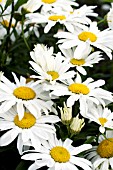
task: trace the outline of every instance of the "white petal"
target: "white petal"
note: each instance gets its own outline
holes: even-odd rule
[[[86,159],[77,157],[73,157],[70,159],[70,163],[71,162],[80,167],[84,169],[85,170],[92,170],[91,166],[92,166],[91,162]],[[90,166],[90,167],[89,168],[89,166]]]
[[[63,146],[63,147],[67,147],[66,148],[71,146],[71,145],[73,141],[70,139],[68,138],[64,141]]]
[[[101,158],[99,159],[98,159],[93,163],[94,167],[95,168],[99,167],[100,164],[106,160],[106,158]]]
[[[19,152],[20,155],[22,155],[22,150],[23,146],[22,135],[20,134],[18,135],[17,144],[17,148]]]
[[[77,73],[76,80],[75,78],[76,83],[82,83],[82,80],[80,74]]]
[[[5,130],[11,129],[16,126],[14,124],[13,122],[5,121],[6,120],[2,121],[0,119],[0,130]]]
[[[110,163],[112,170],[113,168],[113,157],[111,158],[109,158],[109,163]]]
[[[76,155],[84,151],[92,148],[93,147],[89,144],[83,144],[83,145],[76,147],[72,152],[71,150],[71,155]]]
[[[87,73],[85,69],[81,66],[77,66],[76,68],[81,74],[86,75]]]
[[[10,130],[0,137],[0,146],[5,146],[9,144],[17,137],[18,133],[16,130],[12,129],[13,130]]]
[[[75,101],[76,101],[81,97],[78,95],[74,95],[70,96],[67,100],[67,107],[70,107],[74,105]]]
[[[30,129],[22,129],[22,133],[21,131],[22,135],[22,138],[23,142],[27,142],[28,141],[30,136],[29,137],[29,133]]]
[[[29,154],[24,155],[20,158],[22,159],[27,160],[36,160],[41,158],[41,154],[39,153],[31,153]]]
[[[16,75],[16,74],[12,72],[14,79],[18,87],[20,86],[20,84],[19,80]]]
[[[14,105],[15,105],[16,102],[13,100],[14,101],[10,100],[12,101],[7,101],[3,102],[0,106],[0,113],[5,112],[6,112]]]
[[[100,125],[99,130],[102,134],[103,133],[105,132],[105,128],[101,126]]]
[[[58,116],[51,115],[47,115],[45,116],[41,116],[37,119],[37,123],[55,123],[61,120],[60,119]]]
[[[40,166],[39,166],[35,163],[34,163],[27,169],[30,170],[36,170],[40,168]]]
[[[24,107],[22,102],[18,102],[17,105],[17,111],[19,118],[20,121],[24,116]]]

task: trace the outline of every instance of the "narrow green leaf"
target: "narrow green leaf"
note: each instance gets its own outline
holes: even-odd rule
[[[14,0],[7,0],[6,2],[5,9],[9,6],[10,6],[13,1]]]

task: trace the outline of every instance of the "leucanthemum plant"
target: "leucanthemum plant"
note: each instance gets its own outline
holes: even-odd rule
[[[60,10],[64,10],[66,11],[71,10],[69,11],[73,10],[72,5],[74,6],[78,6],[78,4],[72,0],[68,0],[65,2],[62,0],[37,0],[39,1],[32,0],[28,0],[27,3],[24,4],[20,7],[23,8],[27,11],[32,12],[33,12],[37,10],[41,7],[42,7],[42,9],[46,12],[54,9],[57,8],[59,9],[60,7]]]
[[[49,82],[51,84],[55,84],[56,81],[61,81],[72,78],[77,73],[74,71],[69,71],[70,67],[68,60],[64,60],[64,58],[61,54],[60,52],[54,55],[53,52],[53,48],[49,48],[45,47],[42,45],[37,44],[34,49],[30,54],[31,54],[31,58],[35,61],[29,61],[29,62],[32,67],[32,69],[38,74],[30,77],[40,79],[39,82]],[[38,80],[37,81],[38,83]]]
[[[90,45],[83,46],[79,46],[75,48],[74,47],[69,49],[66,49],[62,48],[59,44],[59,47],[65,58],[69,59],[70,65],[70,67],[76,67],[76,70],[80,73],[84,75],[88,74],[87,73],[84,67],[93,67],[93,64],[97,63],[101,60],[103,59],[100,51],[98,51],[91,53],[92,51],[92,47],[91,49]]]
[[[112,59],[113,41],[112,43],[113,30],[109,29],[111,28],[104,29],[106,30],[100,31],[98,28],[96,20],[95,22],[91,22],[89,26],[84,29],[79,29],[72,33],[71,32],[67,32],[61,31],[63,32],[59,32],[54,36],[57,37],[59,39],[58,42],[58,43],[62,44],[61,47],[67,49],[78,46],[89,44],[93,47],[95,47],[101,50],[106,53],[107,56],[111,59]]]
[[[112,93],[101,88],[99,87],[105,84],[105,82],[104,80],[100,80],[94,81],[91,77],[86,79],[87,80],[83,81],[82,80],[81,76],[77,73],[75,80],[69,79],[65,81],[61,84],[62,83],[57,83],[54,85],[52,85],[44,84],[44,89],[48,91],[49,90],[53,91],[49,94],[52,96],[52,95],[57,96],[67,96],[67,100],[66,102],[68,107],[74,106],[73,105],[77,102],[75,101],[79,101],[80,105],[80,112],[84,117],[87,113],[88,109],[88,102],[91,101],[96,104],[101,104],[104,106],[105,106],[107,102],[113,102],[113,98]]]
[[[60,138],[59,141],[54,134],[54,136],[51,135],[51,141],[50,139],[47,143],[46,141],[45,143],[41,149],[42,150],[33,151],[36,153],[32,153],[26,154],[23,156],[22,155],[22,159],[29,160],[33,160],[36,162],[34,163],[33,163],[29,169],[30,170],[35,170],[46,165],[48,168],[48,170],[56,170],[54,169],[62,170],[68,169],[67,170],[73,169],[78,169],[78,167],[80,167],[85,170],[90,170],[92,169],[92,165],[91,162],[90,162],[84,158],[79,157],[78,154],[91,148],[92,146],[89,144],[85,144],[81,146],[75,147],[72,146],[72,140],[68,139],[68,138],[64,141],[63,142]]]
[[[7,131],[0,139],[0,146],[4,146],[8,145],[12,142],[17,138],[17,148],[20,154],[23,154],[21,153],[27,149],[24,148],[31,146],[35,148],[36,149],[41,147],[41,142],[42,144],[43,140],[48,140],[49,138],[49,134],[52,133],[52,134],[55,133],[56,130],[53,124],[58,122],[59,121],[60,121],[59,117],[54,115],[44,115],[44,114],[40,116],[40,115],[35,116],[32,114],[27,110],[24,113],[23,119],[19,120],[19,117],[17,113],[16,107],[14,107],[5,113],[2,113],[1,116],[0,120],[1,124],[0,125],[0,130],[3,131],[7,130]]]
[[[13,1],[9,0],[0,0],[0,159],[0,169],[33,170],[37,169],[52,170],[113,170],[113,105],[112,76],[113,34],[112,22],[113,4],[110,3],[108,11],[103,11],[102,16],[98,16],[104,8],[99,4],[91,5],[84,4],[80,1],[70,0],[17,0]],[[9,157],[8,153],[13,159],[13,163],[8,164]]]
[[[86,116],[91,122],[93,121],[100,125],[99,130],[102,134],[103,133],[105,132],[105,128],[108,128],[113,129],[113,114],[110,109],[109,109],[106,107],[102,107],[102,105],[95,105],[90,102],[89,104],[91,107],[89,108],[87,113]]]
[[[93,146],[92,149],[89,150],[89,153],[86,154],[88,159],[91,160],[91,161],[93,164],[94,169],[97,170],[102,170],[106,169],[107,170],[111,169],[112,170],[113,168],[113,131],[109,131],[111,130],[107,131],[106,132],[106,137],[105,137],[101,135],[98,140],[98,144],[97,146]]]
[[[25,108],[29,110],[34,116],[37,116],[37,114],[41,115],[41,111],[42,113],[44,111],[47,115],[48,113],[48,111],[52,111],[52,107],[53,103],[50,98],[48,93],[46,91],[45,94],[41,86],[42,85],[37,85],[37,83],[33,81],[27,83],[25,78],[21,76],[19,80],[15,74],[16,73],[12,73],[15,81],[15,83],[10,82],[5,76],[2,76],[0,84],[0,94],[1,92],[0,101],[1,103],[0,108],[0,112],[3,113],[4,113],[9,110],[12,106],[16,106],[17,107],[17,111],[20,121],[24,116]]]

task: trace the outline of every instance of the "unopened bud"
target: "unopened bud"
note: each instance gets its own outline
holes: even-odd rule
[[[71,133],[75,133],[73,134],[79,133],[84,126],[85,125],[84,118],[80,119],[79,120],[79,115],[77,115],[74,119],[73,117],[70,127]]]
[[[69,125],[71,121],[72,117],[72,107],[69,107],[69,109],[66,105],[64,101],[64,108],[61,108],[59,107],[60,110],[62,123],[65,125]]]

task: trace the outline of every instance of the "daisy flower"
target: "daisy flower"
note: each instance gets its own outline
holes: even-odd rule
[[[94,9],[98,6],[90,6],[84,5],[79,8],[72,11],[75,12],[73,14],[77,15],[79,17],[84,17],[88,16],[97,17],[98,15],[98,14],[94,12]],[[88,20],[89,20],[89,19],[88,18]],[[91,20],[90,19],[90,21],[91,21]]]
[[[86,115],[89,120],[92,121],[93,121],[100,125],[99,130],[102,134],[103,133],[105,132],[105,128],[109,128],[113,129],[113,114],[110,109],[109,110],[106,106],[104,109],[101,105],[95,105],[90,103],[90,107],[89,107],[87,115]]]
[[[107,14],[107,21],[109,28],[111,28],[113,31],[113,3],[111,3],[111,7],[109,12]]]
[[[60,44],[59,47],[65,58],[66,57],[68,60],[69,58],[71,68],[72,67],[76,67],[77,71],[82,74],[85,75],[87,74],[86,69],[85,71],[84,67],[93,67],[93,64],[97,63],[104,58],[101,57],[101,52],[98,51],[91,53],[92,49],[90,46],[91,45],[87,45],[82,47],[83,46],[77,46],[75,49],[75,47],[68,49],[61,48]]]
[[[70,33],[72,32],[59,32],[53,36],[61,39],[57,42],[61,44],[62,48],[69,49],[69,48],[84,45],[91,44],[89,45],[97,48],[100,49],[105,52],[107,56],[111,59],[112,59],[113,42],[113,30],[110,30],[110,28],[108,28],[102,31],[99,30],[97,26],[97,22],[91,22],[90,26],[85,28],[84,30],[80,29],[74,31],[76,32]]]
[[[86,115],[88,107],[88,101],[91,101],[98,105],[100,103],[105,106],[106,102],[106,101],[111,102],[113,102],[113,98],[112,93],[106,90],[104,90],[101,88],[99,87],[105,84],[105,81],[103,80],[99,80],[95,81],[91,78],[87,78],[86,80],[82,82],[81,76],[78,73],[74,81],[71,79],[66,80],[65,83],[67,84],[58,84],[58,83],[54,85],[49,85],[45,84],[44,87],[45,90],[51,90],[53,91],[49,94],[51,95],[60,96],[64,96],[66,95],[70,97],[67,97],[67,107],[69,107],[73,106],[76,101],[79,100],[80,104],[80,113],[84,116]]]
[[[44,9],[43,10],[46,12],[49,11],[54,8],[60,8],[62,10],[71,11],[73,8],[72,9],[71,5],[75,6],[79,6],[78,5],[75,1],[74,3],[74,0],[65,0],[67,1],[61,0],[37,0],[39,1],[33,0],[28,0],[27,3],[23,4],[22,7],[26,10],[30,12],[33,12],[39,9],[40,7]]]
[[[41,115],[41,112],[45,112],[47,115],[49,110],[50,112],[52,109],[53,102],[51,101],[48,93],[43,90],[41,85],[37,85],[37,82],[34,82],[32,81],[28,83],[26,83],[26,78],[22,77],[21,75],[20,80],[20,81],[14,73],[12,73],[15,81],[15,83],[10,82],[5,76],[2,76],[0,84],[0,103],[1,101],[0,109],[0,113],[2,113],[8,111],[12,106],[16,105],[17,109],[17,112],[19,116],[19,120],[21,120],[22,119],[24,115],[25,109],[26,108],[35,116],[37,116],[37,114]]]
[[[106,138],[103,138],[105,137],[101,135],[99,138],[99,145],[97,146],[93,146],[92,149],[89,150],[87,154],[87,159],[91,160],[91,161],[93,164],[94,170],[110,170],[110,169],[112,170],[113,168],[113,131],[107,131],[106,134]]]
[[[41,142],[42,144],[43,140],[47,140],[50,138],[49,135],[49,134],[53,133],[52,134],[56,132],[54,125],[53,127],[53,123],[60,121],[59,117],[54,115],[43,115],[34,117],[34,115],[29,112],[28,111],[24,112],[24,117],[20,121],[15,107],[13,108],[11,108],[8,112],[1,114],[0,123],[0,129],[1,131],[8,130],[0,138],[0,146],[4,146],[9,145],[17,136],[17,149],[21,155],[24,147],[24,145],[30,145],[34,147],[36,149],[40,147],[41,147]]]
[[[70,66],[67,60],[64,61],[64,57],[62,57],[60,53],[57,53],[56,56],[53,56],[53,48],[48,48],[45,46],[44,48],[44,45],[37,44],[32,52],[30,53],[31,57],[35,62],[31,61],[29,62],[31,65],[34,71],[40,75],[38,76],[31,76],[31,77],[40,79],[39,81],[41,82],[48,81],[53,84],[58,80],[62,81],[66,79],[68,79],[74,77],[75,73],[74,71],[68,71],[70,67]]]
[[[35,151],[35,153],[24,154],[26,155],[22,156],[22,159],[28,160],[32,160],[36,161],[27,169],[30,170],[35,170],[40,168],[41,167],[45,166],[49,167],[48,170],[68,170],[72,169],[73,170],[78,170],[78,166],[79,167],[85,170],[91,170],[92,166],[91,162],[90,162],[84,158],[78,156],[78,154],[82,152],[91,148],[92,146],[89,144],[84,144],[80,146],[76,147],[74,147],[70,144],[72,144],[72,140],[71,140],[67,138],[64,142],[60,139],[59,141],[55,136],[56,135],[51,135],[51,140],[50,140],[44,144],[40,150],[41,151]]]
[[[54,10],[50,12],[33,13],[26,14],[26,24],[33,24],[31,23],[39,24],[43,24],[44,26],[44,33],[48,33],[52,27],[56,25],[56,23],[60,23],[61,25],[65,26],[68,31],[73,32],[74,32],[75,28],[78,27],[82,28],[86,27],[85,24],[88,24],[87,20],[86,20],[83,18],[73,14],[73,13],[62,11],[58,9],[59,10]]]
[[[91,23],[91,18],[90,20],[89,16],[96,17],[99,15],[92,10],[96,8],[96,6],[91,6],[83,5],[83,6],[77,9],[73,9],[73,11],[69,11],[73,21],[74,21],[73,24],[75,27],[75,31],[77,26],[78,27],[83,29],[87,29],[88,28],[84,25],[87,25]],[[69,31],[72,32],[74,31]]]

